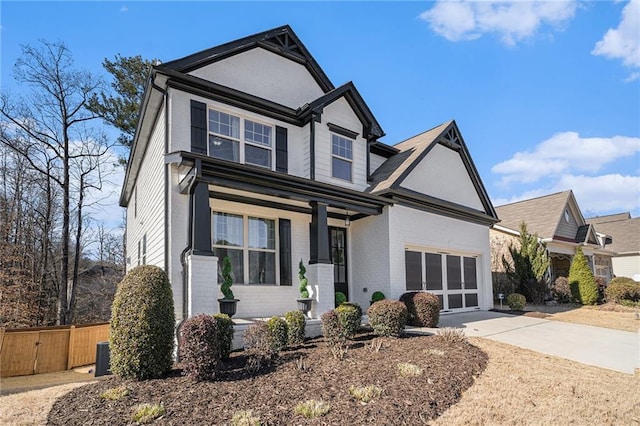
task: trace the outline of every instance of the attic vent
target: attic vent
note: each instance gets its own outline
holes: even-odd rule
[[[300,48],[296,43],[289,35],[288,33],[284,33],[276,36],[267,40],[267,41],[272,43],[276,45],[281,48],[284,52],[288,53],[292,53],[304,57],[304,54]]]
[[[461,145],[460,137],[458,133],[454,127],[450,127],[441,137],[440,142],[452,149],[456,150],[460,149]]]

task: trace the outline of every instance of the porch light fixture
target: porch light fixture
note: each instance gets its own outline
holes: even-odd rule
[[[349,212],[347,209],[347,213],[345,219],[345,227],[349,227],[350,225],[350,219]]]

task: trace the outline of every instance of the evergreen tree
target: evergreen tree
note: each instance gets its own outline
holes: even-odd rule
[[[508,280],[510,281],[524,294],[528,301],[538,304],[544,302],[544,298],[547,287],[544,277],[550,265],[550,261],[546,252],[546,246],[540,242],[537,234],[528,234],[526,223],[522,222],[520,226],[519,245],[510,244],[508,249],[511,257],[511,262],[503,255],[502,262]]]
[[[568,280],[571,290],[573,298],[584,305],[592,305],[596,303],[598,298],[598,291],[593,274],[588,264],[587,258],[583,253],[581,246],[577,246],[575,254],[571,262]]]

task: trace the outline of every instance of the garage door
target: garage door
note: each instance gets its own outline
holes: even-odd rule
[[[477,270],[477,261],[476,257],[420,251],[406,250],[405,255],[406,287],[407,291],[413,291],[426,290],[438,296],[441,310],[445,312],[449,312],[479,309],[479,304]]]

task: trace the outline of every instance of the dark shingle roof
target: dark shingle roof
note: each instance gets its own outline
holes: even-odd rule
[[[522,222],[527,223],[527,231],[532,234],[536,234],[541,238],[553,238],[560,219],[571,195],[571,190],[557,193],[495,207],[497,214],[501,221],[498,225],[518,231]]]

